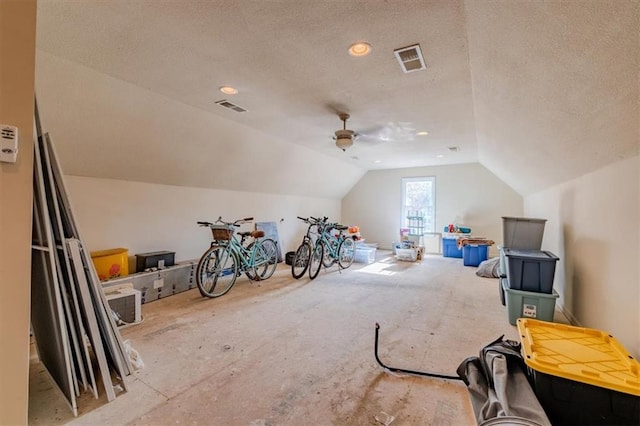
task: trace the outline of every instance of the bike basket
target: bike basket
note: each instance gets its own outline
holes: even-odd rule
[[[231,240],[234,231],[233,227],[225,226],[210,226],[213,236],[214,240],[221,241]]]

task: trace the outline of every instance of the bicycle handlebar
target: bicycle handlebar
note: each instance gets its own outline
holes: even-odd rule
[[[216,224],[216,223],[220,223],[225,225],[232,226],[240,227],[241,224],[253,221],[254,219],[253,217],[249,217],[241,219],[239,219],[233,222],[227,222],[223,221],[221,216],[219,216],[215,223],[210,222],[206,221],[197,221],[198,226],[212,226]]]
[[[328,219],[328,217],[318,218],[311,216],[307,218],[306,218],[298,216],[296,217],[306,223],[315,224],[313,225],[318,224],[326,222]]]

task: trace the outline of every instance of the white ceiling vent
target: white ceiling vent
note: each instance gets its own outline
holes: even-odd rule
[[[219,105],[230,109],[237,112],[245,112],[248,110],[244,108],[234,104],[225,99],[215,102],[215,103]]]
[[[418,44],[394,50],[394,53],[400,65],[403,72],[408,73],[416,71],[425,70],[426,66],[420,47]]]

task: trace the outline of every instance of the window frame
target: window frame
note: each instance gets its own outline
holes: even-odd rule
[[[424,233],[431,233],[435,232],[436,226],[436,176],[416,176],[414,177],[405,177],[401,178],[401,191],[402,195],[401,214],[401,223],[403,228],[408,228],[409,226],[407,217],[409,209],[408,210],[406,192],[408,182],[409,183],[416,182],[431,182],[432,207],[430,206],[432,219],[431,228],[430,230],[429,223],[425,220],[425,224]],[[425,218],[429,216],[428,208],[426,208]]]

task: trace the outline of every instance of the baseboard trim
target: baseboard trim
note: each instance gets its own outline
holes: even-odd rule
[[[557,307],[560,312],[565,316],[572,326],[581,326],[579,322],[575,317],[564,305],[557,303]]]

